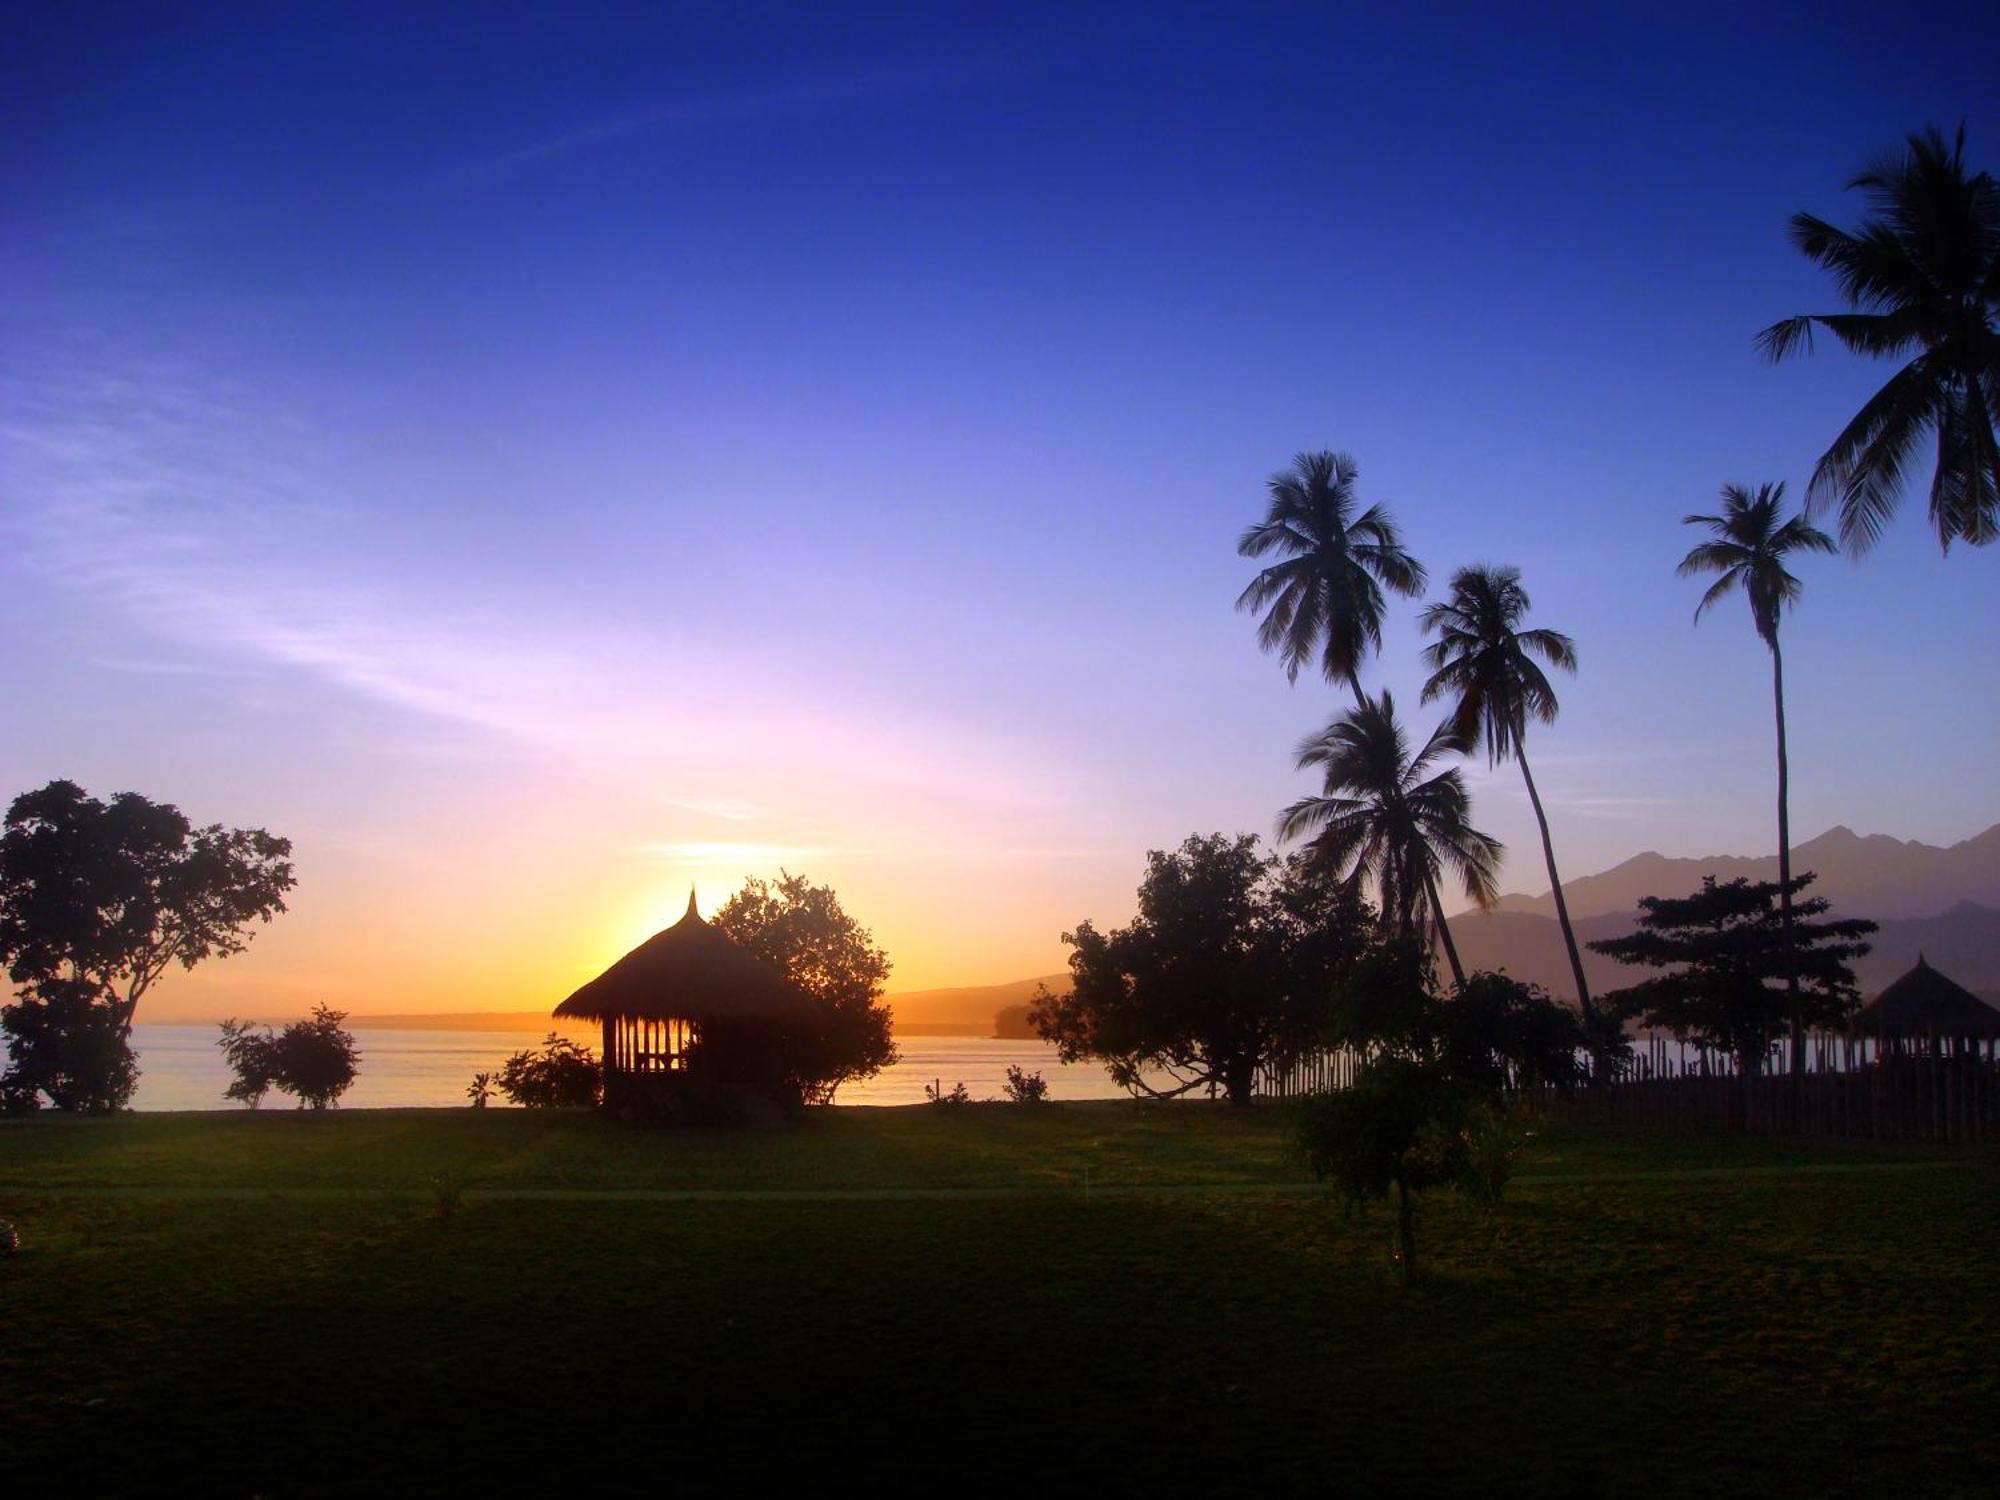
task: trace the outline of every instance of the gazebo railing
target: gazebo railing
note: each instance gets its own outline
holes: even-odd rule
[[[602,1056],[606,1071],[620,1073],[660,1073],[684,1071],[690,1054],[699,1041],[698,1028],[694,1022],[678,1018],[657,1019],[623,1016],[607,1018],[604,1023]]]

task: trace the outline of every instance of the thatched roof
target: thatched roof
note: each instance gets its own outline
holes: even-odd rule
[[[650,938],[560,1003],[553,1012],[557,1017],[596,1020],[612,1017],[637,1017],[652,1020],[680,1019],[701,1022],[757,1021],[768,1022],[803,1019],[814,1013],[815,1003],[776,968],[744,950],[700,917],[692,891],[687,912],[678,922]]]
[[[1858,1031],[1879,1036],[1918,1037],[1934,1035],[1940,1037],[2000,1036],[2000,1012],[1927,964],[1921,953],[1916,965],[1890,985],[1856,1015],[1854,1025]]]

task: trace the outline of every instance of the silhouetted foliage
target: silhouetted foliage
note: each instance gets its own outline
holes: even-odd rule
[[[1437,1065],[1452,1077],[1495,1094],[1517,1086],[1552,1085],[1565,1091],[1582,1080],[1579,1052],[1590,1044],[1580,1013],[1551,999],[1543,988],[1493,971],[1475,971],[1447,997],[1438,993],[1427,951],[1408,940],[1378,944],[1362,957],[1337,989],[1329,1040],[1337,1044]]]
[[[1305,852],[1312,866],[1347,882],[1357,894],[1365,881],[1374,883],[1384,932],[1408,939],[1429,919],[1442,941],[1456,980],[1464,975],[1437,893],[1442,874],[1448,869],[1460,876],[1466,895],[1482,907],[1491,903],[1502,844],[1471,826],[1471,799],[1457,767],[1432,772],[1439,757],[1467,753],[1469,740],[1452,722],[1441,724],[1413,757],[1389,692],[1385,692],[1340,715],[1298,747],[1297,768],[1322,771],[1323,793],[1297,800],[1280,815],[1277,832],[1286,839],[1310,836]]]
[[[1257,634],[1261,648],[1279,655],[1291,680],[1316,657],[1327,680],[1348,683],[1358,703],[1364,700],[1358,674],[1362,659],[1380,648],[1385,587],[1410,598],[1420,595],[1427,579],[1423,566],[1406,551],[1385,506],[1377,504],[1355,514],[1358,466],[1350,455],[1323,451],[1297,454],[1291,468],[1268,480],[1266,519],[1246,529],[1238,542],[1239,555],[1255,559],[1276,553],[1280,560],[1264,568],[1237,598],[1238,609],[1264,611]]]
[[[466,1092],[472,1106],[477,1109],[482,1109],[487,1107],[495,1090],[494,1074],[489,1071],[482,1071],[475,1074]]]
[[[1351,1088],[1314,1095],[1297,1106],[1295,1130],[1314,1176],[1335,1182],[1349,1199],[1362,1204],[1396,1194],[1398,1262],[1405,1289],[1416,1278],[1415,1195],[1445,1185],[1487,1201],[1500,1195],[1519,1136],[1495,1092],[1454,1074],[1445,1063],[1386,1053],[1363,1068]]]
[[[924,1090],[927,1101],[933,1105],[948,1109],[956,1109],[970,1103],[971,1097],[964,1083],[960,1080],[949,1090],[944,1089],[940,1080],[926,1085]]]
[[[1150,851],[1133,924],[1102,934],[1087,920],[1063,938],[1071,947],[1072,989],[1062,996],[1039,993],[1030,1012],[1039,1035],[1057,1045],[1063,1062],[1095,1058],[1130,1092],[1168,1098],[1205,1085],[1220,1086],[1234,1103],[1248,1103],[1259,1067],[1283,1060],[1317,1041],[1326,1026],[1334,983],[1364,947],[1372,915],[1352,887],[1328,878],[1303,858],[1280,861],[1260,855],[1255,837],[1218,835],[1190,836],[1176,852]],[[1156,1089],[1144,1075],[1162,1071],[1173,1081]]]
[[[1037,1104],[1047,1101],[1049,1086],[1041,1071],[1029,1072],[1016,1065],[1009,1065],[1006,1070],[1006,1080],[1003,1091],[1008,1102],[1023,1104]]]
[[[256,1032],[250,1023],[224,1020],[218,1045],[235,1075],[224,1096],[256,1107],[272,1087],[296,1097],[301,1108],[326,1109],[350,1086],[358,1072],[359,1056],[353,1035],[343,1028],[347,1013],[333,1010],[323,1003],[315,1006],[308,1018],[291,1023],[278,1033]]]
[[[886,952],[875,945],[871,933],[845,912],[832,888],[783,871],[778,882],[752,878],[717,911],[711,924],[742,948],[773,965],[822,1006],[822,1023],[817,1033],[787,1038],[786,1060],[790,1080],[806,1103],[831,1103],[838,1087],[849,1081],[871,1077],[897,1060],[890,1007],[880,998],[891,967]]]
[[[994,1023],[994,1037],[1004,1039],[1029,1039],[1037,1035],[1032,1022],[1032,1007],[1029,1003],[1004,1007],[996,1013]]]
[[[127,792],[101,803],[69,781],[56,781],[13,801],[0,840],[0,955],[17,985],[60,976],[92,979],[109,997],[128,1026],[140,997],[169,966],[240,953],[250,940],[246,928],[285,910],[283,897],[295,884],[288,841],[261,831],[192,826],[179,809]]]
[[[128,792],[100,802],[71,782],[59,780],[14,799],[0,837],[0,957],[20,994],[6,1027],[13,1063],[6,1089],[43,1093],[60,1107],[93,1110],[123,1107],[137,1081],[128,1035],[138,1001],[168,967],[241,952],[249,940],[248,926],[284,910],[283,895],[294,885],[289,842],[257,830],[196,829],[177,809]]]
[[[602,1095],[602,1073],[592,1049],[550,1031],[539,1050],[527,1049],[513,1054],[503,1064],[495,1081],[500,1092],[518,1106],[538,1108],[595,1108]]]
[[[1965,165],[1963,127],[1950,145],[1934,126],[1907,136],[1904,153],[1870,166],[1848,184],[1863,192],[1869,212],[1855,231],[1842,230],[1808,213],[1793,215],[1790,238],[1803,254],[1833,275],[1849,311],[1788,318],[1762,331],[1757,343],[1773,361],[1811,348],[1814,325],[1824,328],[1849,350],[1873,358],[1911,358],[1866,402],[1819,460],[1807,495],[1810,513],[1835,503],[1843,542],[1856,555],[1873,546],[1903,498],[1907,472],[1922,437],[1935,431],[1937,448],[1928,504],[1931,525],[1946,551],[1953,539],[1984,546],[2000,534],[2000,326],[2000,182]]]
[[[1638,930],[1626,937],[1591,942],[1592,949],[1623,962],[1668,971],[1605,998],[1627,1015],[1640,1017],[1646,1026],[1728,1050],[1747,1075],[1760,1071],[1770,1044],[1785,1024],[1790,1006],[1783,984],[1787,974],[1796,974],[1803,1017],[1809,1025],[1832,1026],[1845,1020],[1859,1001],[1849,961],[1870,951],[1864,939],[1877,925],[1863,919],[1823,919],[1830,906],[1824,897],[1797,898],[1816,877],[1808,871],[1792,880],[1791,942],[1787,942],[1778,882],[1704,879],[1701,890],[1686,898],[1643,897]]]
[[[44,1095],[55,1108],[76,1113],[107,1113],[126,1107],[137,1085],[138,1070],[118,1004],[103,984],[90,978],[47,976],[23,986],[16,1001],[0,1010],[0,1027],[7,1039],[12,1063],[0,1085],[10,1113],[32,1112]]]
[[[1791,552],[1834,552],[1832,540],[1800,516],[1783,519],[1783,483],[1760,485],[1754,495],[1739,485],[1724,486],[1721,515],[1694,514],[1684,517],[1684,524],[1706,526],[1711,538],[1691,549],[1679,565],[1678,575],[1720,574],[1698,603],[1695,619],[1734,590],[1741,589],[1748,599],[1755,628],[1771,653],[1776,730],[1780,924],[1789,930],[1793,922],[1789,820],[1789,763],[1782,654],[1779,638],[1781,615],[1801,597],[1802,584],[1784,565]],[[1803,1084],[1805,1011],[1795,983],[1788,979],[1789,1017],[1792,1039],[1792,1075]]]
[[[276,1075],[276,1038],[267,1028],[260,1033],[252,1023],[229,1018],[220,1023],[221,1036],[217,1044],[235,1077],[224,1091],[226,1098],[257,1107],[274,1084]]]
[[[1537,657],[1563,672],[1576,672],[1575,644],[1565,634],[1544,628],[1522,628],[1531,603],[1516,568],[1467,567],[1454,574],[1448,600],[1430,605],[1421,616],[1421,629],[1439,638],[1424,651],[1423,660],[1432,671],[1422,690],[1423,703],[1448,695],[1454,702],[1452,721],[1470,751],[1484,743],[1491,767],[1507,756],[1517,760],[1536,817],[1556,911],[1582,1012],[1592,1012],[1591,996],[1557,868],[1547,819],[1526,755],[1528,722],[1553,723],[1560,708],[1555,692]]]

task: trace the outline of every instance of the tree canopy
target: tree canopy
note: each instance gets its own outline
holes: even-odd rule
[[[1118,1084],[1131,1092],[1166,1098],[1213,1084],[1239,1104],[1251,1099],[1258,1070],[1319,1041],[1327,1023],[1334,985],[1365,946],[1373,918],[1357,892],[1302,856],[1280,861],[1261,854],[1254,835],[1192,835],[1175,851],[1150,851],[1131,925],[1104,933],[1088,920],[1063,936],[1070,948],[1071,988],[1063,996],[1040,992],[1031,1010],[1032,1024],[1067,1062],[1088,1058],[1102,1062]]]
[[[776,882],[753,877],[718,909],[711,924],[744,949],[771,963],[822,1006],[822,1024],[815,1034],[789,1039],[787,1065],[804,1101],[829,1104],[842,1083],[870,1077],[897,1060],[890,1007],[881,998],[892,965],[885,951],[876,945],[870,932],[844,911],[834,889],[783,871]]]
[[[27,986],[62,975],[98,983],[127,1029],[143,993],[174,963],[190,969],[205,959],[239,954],[250,941],[249,927],[285,911],[284,895],[295,885],[290,842],[259,829],[196,828],[177,808],[127,791],[102,802],[71,781],[57,780],[12,802],[0,839],[0,954],[14,983]]]
[[[1846,1020],[1860,998],[1848,962],[1869,952],[1866,936],[1877,929],[1871,920],[1827,918],[1830,905],[1825,897],[1798,897],[1816,877],[1808,871],[1791,880],[1791,938],[1788,946],[1781,904],[1781,883],[1705,878],[1699,891],[1683,898],[1643,897],[1638,929],[1626,937],[1591,942],[1591,949],[1623,962],[1664,971],[1604,998],[1627,1015],[1640,1017],[1646,1026],[1730,1051],[1747,1074],[1760,1071],[1769,1046],[1785,1025],[1790,1009],[1786,977],[1796,975],[1800,1007],[1805,1024],[1827,1026]]]

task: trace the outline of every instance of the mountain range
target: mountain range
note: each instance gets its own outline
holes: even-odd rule
[[[2000,992],[2000,823],[1971,838],[1945,848],[1837,827],[1793,848],[1793,869],[1817,873],[1811,893],[1829,898],[1837,915],[1867,917],[1880,923],[1870,954],[1853,964],[1862,993],[1874,994],[1912,966],[1921,952],[1934,966],[1974,991]],[[1565,882],[1565,895],[1580,944],[1630,933],[1642,896],[1690,894],[1705,876],[1775,880],[1776,855],[1673,858],[1649,850],[1602,872]],[[1467,969],[1498,969],[1572,1000],[1574,988],[1550,895],[1504,895],[1489,913],[1467,913],[1451,919],[1453,933]],[[889,996],[900,1031],[990,1033],[999,1010],[1026,1004],[1040,984],[1058,993],[1069,983],[1066,972],[998,985],[906,992]],[[1595,993],[1633,983],[1642,973],[1584,950],[1585,971]]]

